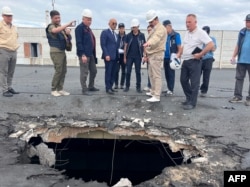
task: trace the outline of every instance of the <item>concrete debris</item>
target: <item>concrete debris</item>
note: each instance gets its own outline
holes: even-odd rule
[[[138,124],[143,128],[144,128],[144,124],[143,120],[142,120],[138,118],[135,119],[131,122],[134,123]]]
[[[208,159],[204,157],[198,157],[194,158],[191,158],[192,163],[208,163]]]
[[[55,165],[56,159],[55,154],[53,150],[48,148],[48,146],[43,143],[42,143],[37,146],[36,147],[37,151],[37,155],[39,158],[40,163],[41,165],[50,167],[54,165]]]
[[[173,113],[170,113],[167,115],[172,116],[173,116]]]
[[[25,132],[22,130],[20,130],[16,132],[9,135],[10,138],[19,138],[20,136],[21,135]]]
[[[234,110],[236,109],[234,107],[222,106],[223,109]]]
[[[117,125],[127,127],[131,126],[132,123],[127,121],[122,121]]]
[[[121,178],[119,182],[112,186],[113,187],[132,187],[132,184],[129,179],[125,178]]]
[[[27,132],[22,135],[21,135],[20,139],[27,142],[31,139],[29,138],[36,137],[36,135],[34,135],[34,133],[33,129],[29,129]]]
[[[143,119],[144,123],[149,123],[151,120],[151,118],[145,118]]]
[[[147,113],[150,113],[152,111],[150,110],[146,110]]]
[[[37,149],[33,146],[32,145],[28,147],[30,148],[27,149],[27,156],[31,158],[38,155],[38,153]]]

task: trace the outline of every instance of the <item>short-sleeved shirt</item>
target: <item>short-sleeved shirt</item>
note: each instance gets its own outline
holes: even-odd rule
[[[52,37],[57,38],[57,34],[53,33],[52,34],[52,29],[57,27],[55,26],[57,25],[51,24],[48,29],[48,31],[51,35]],[[64,52],[64,50],[60,50],[59,48],[53,47],[50,46],[50,52]]]
[[[191,32],[189,31],[186,32],[184,37],[183,44],[183,50],[182,59],[185,60],[193,59],[193,55],[192,53],[196,47],[200,47],[198,48],[202,49],[204,43],[205,45],[207,44],[212,41],[212,40],[207,33],[203,30],[199,28],[196,28],[195,30]]]
[[[208,59],[213,58],[214,54],[213,51],[210,51],[206,53],[202,58],[202,60],[204,60]],[[210,36],[210,37],[212,40],[214,44],[215,50],[217,47],[216,39],[215,38]],[[205,45],[202,47],[205,48]]]
[[[241,52],[238,60],[238,63],[250,64],[250,30],[247,30],[245,34],[245,37],[241,48]]]

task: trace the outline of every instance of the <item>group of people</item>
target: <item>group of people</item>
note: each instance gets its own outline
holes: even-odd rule
[[[174,95],[175,74],[175,70],[170,66],[173,61],[172,55],[174,54],[176,59],[182,59],[180,82],[187,100],[182,103],[185,110],[190,110],[196,107],[199,90],[201,96],[205,97],[208,90],[210,75],[214,59],[212,54],[216,48],[216,40],[209,36],[210,30],[209,26],[206,26],[201,29],[197,27],[197,18],[195,14],[188,14],[186,18],[186,24],[187,30],[182,41],[179,33],[174,30],[170,20],[166,20],[161,23],[155,10],[149,10],[146,14],[148,37],[146,38],[139,28],[140,24],[138,19],[132,19],[130,26],[131,30],[127,35],[125,32],[125,23],[117,23],[117,19],[111,18],[108,23],[109,28],[102,31],[100,41],[102,52],[102,58],[105,64],[105,85],[106,93],[113,95],[119,87],[125,92],[129,92],[131,75],[133,64],[135,68],[136,80],[136,91],[142,94],[141,81],[141,67],[142,63],[147,63],[148,75],[148,82],[146,90],[146,95],[151,97],[146,101],[151,102],[159,102],[161,93],[168,95]],[[51,22],[46,29],[46,34],[50,48],[50,56],[54,66],[55,72],[52,80],[51,89],[51,95],[56,96],[66,96],[71,94],[63,89],[65,77],[67,70],[67,62],[65,50],[71,51],[72,40],[69,27],[75,26],[75,20],[61,26],[61,20],[60,13],[55,10],[50,11]],[[95,78],[97,73],[96,42],[96,38],[90,27],[92,22],[92,11],[88,9],[84,9],[82,13],[82,22],[76,26],[75,31],[76,48],[80,69],[80,81],[83,95],[91,95],[91,92],[100,91],[95,86]],[[19,45],[17,41],[18,36],[16,27],[12,25],[13,13],[9,7],[2,7],[2,14],[3,19],[0,23],[0,83],[4,97],[11,97],[15,94],[19,93],[12,88],[12,81],[15,69],[17,52]],[[246,16],[246,26],[239,33],[238,41],[232,57],[232,61],[236,61],[236,56],[238,56],[236,71],[236,80],[234,97],[229,102],[242,102],[242,93],[243,83],[247,70],[250,77],[250,56],[248,52],[250,48],[250,14]],[[167,86],[167,90],[162,90],[161,67],[163,62]],[[250,105],[250,85],[249,87],[249,94],[246,98],[246,105]],[[121,78],[119,83],[119,72],[121,68]],[[201,74],[203,74],[202,83],[200,87]],[[114,32],[118,26],[119,33]]]

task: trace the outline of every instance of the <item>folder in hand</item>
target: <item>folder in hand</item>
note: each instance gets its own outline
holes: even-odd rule
[[[192,54],[196,54],[201,52],[203,50],[198,47],[197,47],[193,50]]]

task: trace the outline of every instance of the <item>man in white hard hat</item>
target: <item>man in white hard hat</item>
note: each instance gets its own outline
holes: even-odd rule
[[[52,80],[51,89],[51,95],[56,97],[61,96],[66,96],[70,95],[70,93],[63,90],[64,82],[67,70],[67,64],[66,51],[65,53],[66,48],[67,40],[71,40],[70,29],[66,28],[74,25],[75,21],[72,21],[64,25],[61,25],[61,18],[60,14],[57,10],[54,10],[50,11],[51,22],[47,27],[45,30],[49,45],[50,45],[50,56],[52,61],[54,65],[55,72]]]
[[[80,69],[80,81],[82,89],[82,94],[85,95],[90,95],[89,91],[99,91],[99,89],[95,88],[94,84],[95,82],[95,78],[97,73],[96,62],[97,64],[96,51],[96,40],[94,35],[91,29],[90,30],[90,26],[92,22],[92,11],[88,9],[84,9],[82,13],[82,23],[81,23],[76,27],[75,32],[76,41],[77,55],[79,59]],[[89,80],[88,89],[86,83],[88,75],[89,72]]]
[[[131,24],[131,32],[126,36],[125,43],[124,58],[124,62],[126,65],[127,72],[126,73],[126,86],[124,90],[124,92],[129,92],[131,73],[133,64],[135,65],[136,81],[136,89],[138,93],[142,93],[141,88],[141,63],[143,55],[143,51],[144,51],[143,45],[145,42],[145,36],[141,31],[140,33],[139,26],[140,24],[138,19],[132,19]]]
[[[145,56],[145,62],[148,57],[149,64],[148,62],[149,67],[148,71],[150,79],[151,85],[151,91],[145,94],[152,97],[146,101],[150,102],[159,102],[161,93],[162,85],[161,67],[163,60],[167,35],[167,33],[165,27],[160,23],[157,15],[155,11],[153,10],[149,10],[146,15],[146,19],[147,21],[153,28],[148,37],[147,42],[143,45],[145,48],[146,53]]]
[[[2,10],[2,15],[3,19],[0,23],[0,85],[2,89],[4,98],[5,97],[12,97],[14,93],[15,94],[19,94],[12,87],[12,81],[15,70],[16,63],[17,57],[17,50],[19,46],[18,41],[18,35],[16,27],[12,24],[13,15],[12,10],[8,7],[3,7]]]

